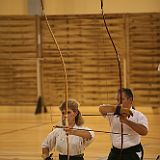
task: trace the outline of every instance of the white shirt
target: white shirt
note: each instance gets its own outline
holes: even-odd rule
[[[67,139],[66,132],[62,129],[64,128],[56,128],[50,133],[49,133],[45,140],[44,140],[42,144],[42,148],[49,148],[49,152],[50,151],[55,147],[58,152],[59,150],[59,154],[66,155],[67,155]],[[81,137],[73,135],[68,135],[69,143],[69,155],[73,156],[74,155],[78,155],[84,153],[85,147],[89,145],[92,141],[94,137],[94,133],[93,131],[89,131],[91,135],[91,140],[84,139]],[[73,128],[78,129],[83,129],[90,130],[90,129],[86,127],[80,126],[75,125]]]
[[[134,146],[140,143],[141,141],[141,136],[137,133],[131,128],[128,125],[124,124],[123,125],[123,134],[129,134],[127,135],[123,135],[123,148],[128,148],[132,146]],[[142,113],[131,108],[131,110],[133,114],[133,116],[130,116],[129,119],[131,121],[142,124],[143,125],[148,128],[148,121],[146,117]],[[111,127],[111,131],[114,132],[121,133],[121,123],[118,116],[114,115],[116,116],[107,116],[109,119]],[[114,147],[121,149],[121,134],[111,134],[112,143]]]

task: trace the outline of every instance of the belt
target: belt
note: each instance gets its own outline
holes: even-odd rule
[[[124,149],[122,149],[122,150],[117,148],[113,146],[112,149],[113,152],[118,153],[125,153],[138,152],[142,151],[141,146],[141,144],[138,144],[138,145]]]
[[[69,157],[74,158],[79,157],[83,157],[84,155],[85,154],[81,154],[77,155],[72,155],[74,156],[69,155]],[[64,158],[67,157],[67,155],[63,155],[59,154],[59,158],[60,157]]]

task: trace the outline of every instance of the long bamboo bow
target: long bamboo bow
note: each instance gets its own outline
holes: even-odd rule
[[[65,95],[66,109],[66,113],[68,113],[68,78],[67,74],[66,65],[64,60],[63,55],[57,41],[53,32],[50,25],[47,17],[45,11],[44,7],[43,0],[41,0],[41,6],[43,15],[44,15],[47,26],[50,33],[54,42],[55,43],[60,56],[63,67],[64,76],[65,80]],[[67,134],[67,160],[69,160],[69,138]],[[65,120],[65,126],[68,126],[68,114]]]
[[[101,11],[105,27],[107,34],[108,35],[110,39],[112,44],[115,51],[116,57],[118,68],[119,78],[119,82],[120,96],[120,104],[122,104],[122,78],[121,65],[120,56],[117,50],[113,40],[110,33],[108,28],[107,25],[106,20],[103,9],[103,0],[99,0],[101,1]],[[121,122],[121,152],[123,148],[123,125]],[[122,157],[120,153],[120,160],[122,160]]]

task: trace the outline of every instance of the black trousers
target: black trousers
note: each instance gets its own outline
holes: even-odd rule
[[[81,155],[69,156],[69,160],[84,160],[84,156],[83,158],[84,155],[83,154],[79,154]],[[59,160],[67,160],[67,155],[60,155],[59,153]]]
[[[118,149],[114,147],[112,147],[111,151],[108,157],[108,160],[142,160],[143,158],[143,149],[141,144],[125,149],[121,150],[122,149]],[[140,159],[139,156],[135,153],[137,152],[141,152],[142,156]]]

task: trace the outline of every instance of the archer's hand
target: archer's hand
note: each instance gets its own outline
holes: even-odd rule
[[[125,108],[119,105],[116,107],[116,109],[114,113],[116,115],[122,116],[126,117],[133,116],[133,114],[129,108]]]
[[[69,127],[65,127],[64,130],[66,133],[66,135],[70,135],[72,133],[72,129]]]
[[[52,153],[48,156],[50,157],[45,158],[45,160],[53,160],[52,155],[54,154]]]
[[[104,116],[108,114],[109,113],[114,113],[115,109],[115,107],[113,105],[109,104],[103,104],[99,106],[99,110],[102,115]]]

